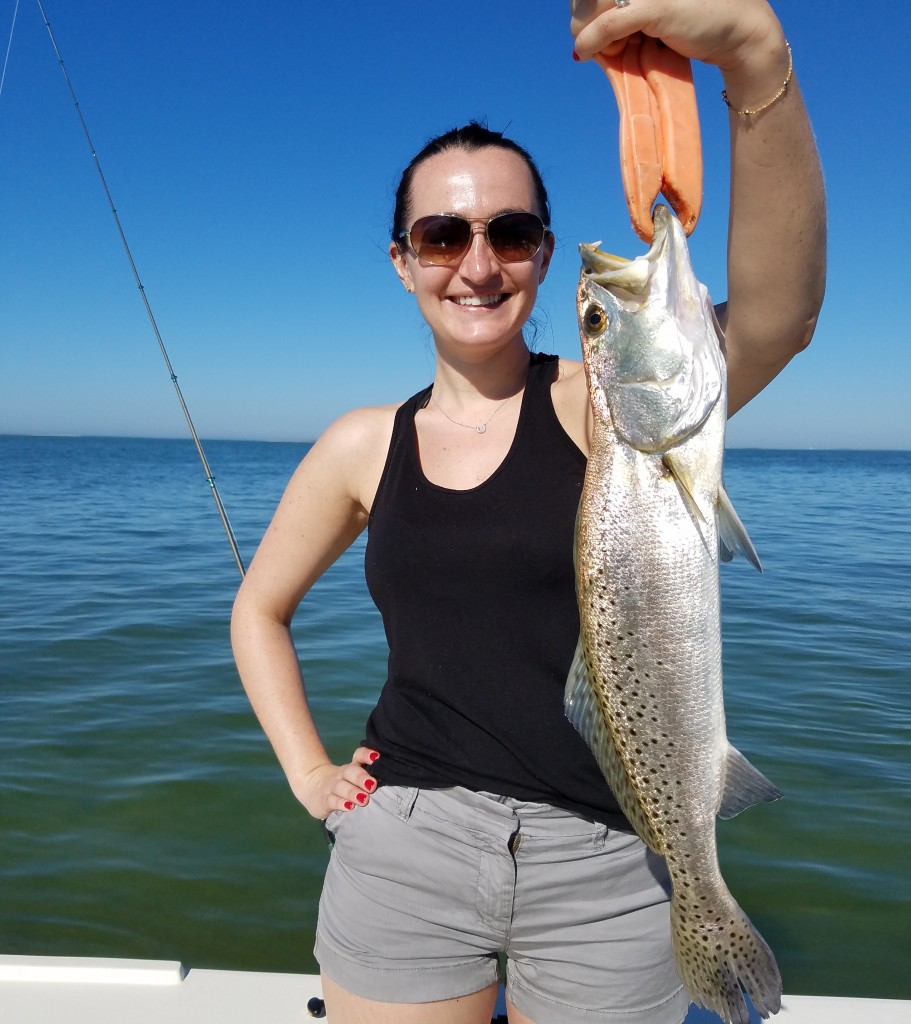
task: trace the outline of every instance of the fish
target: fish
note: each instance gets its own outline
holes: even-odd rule
[[[729,818],[757,802],[778,800],[782,793],[727,740],[722,687],[719,563],[742,554],[761,571],[759,557],[722,484],[727,395],[724,338],[707,291],[694,274],[682,225],[665,205],[657,205],[653,243],[645,255],[630,260],[603,252],[597,244],[580,246],[582,264],[577,303],[583,359],[593,412],[593,437],[578,514],[575,550],[580,639],[566,685],[565,712],[589,746],[629,822],[648,848],[665,859],[671,881],[670,922],[676,966],[690,998],[733,1024],[750,1024],[744,990],[763,1019],[780,1010],[781,978],[773,953],[736,902],[720,873],[714,819]]]

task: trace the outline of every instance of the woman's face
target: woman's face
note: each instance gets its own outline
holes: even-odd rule
[[[398,275],[407,288],[414,291],[421,312],[431,328],[438,348],[450,349],[461,358],[484,358],[500,347],[516,340],[532,311],[540,282],[544,279],[553,249],[553,236],[548,232],[536,257],[521,263],[501,263],[488,245],[482,226],[491,217],[504,212],[527,211],[543,214],[536,204],[533,182],[525,162],[517,154],[493,147],[471,152],[457,148],[432,156],[418,166],[413,179],[408,229],[418,218],[440,214],[456,214],[473,222],[471,242],[465,254],[456,262],[442,267],[421,262],[409,246],[402,255],[393,244],[389,250]]]

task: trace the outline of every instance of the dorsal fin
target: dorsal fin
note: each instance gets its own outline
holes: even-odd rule
[[[720,556],[722,561],[731,561],[736,554],[742,554],[761,572],[763,571],[759,558],[746,530],[735,510],[723,485],[720,484],[716,507],[716,521],[718,529]]]
[[[771,802],[781,798],[783,794],[732,745],[729,744],[725,764],[724,788],[717,815],[723,819],[732,818],[746,808],[760,802]]]

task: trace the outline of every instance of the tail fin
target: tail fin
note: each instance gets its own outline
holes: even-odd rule
[[[693,1001],[711,1010],[731,1024],[750,1024],[750,1015],[741,990],[745,991],[762,1019],[780,1011],[782,983],[774,955],[729,892],[725,892],[726,898],[716,914],[702,910],[698,904],[687,906],[674,897],[671,906],[672,940],[677,967],[685,987]]]

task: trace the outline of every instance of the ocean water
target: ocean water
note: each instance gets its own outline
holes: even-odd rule
[[[319,828],[294,801],[245,699],[229,653],[228,618],[239,575],[191,442],[129,439],[1,437],[0,456],[0,953],[176,958],[193,967],[311,972],[316,902],[328,854]],[[773,947],[789,992],[911,998],[911,885],[908,866],[911,847],[911,452],[734,450],[727,460],[727,487],[764,563],[763,576],[741,561],[723,569],[725,688],[731,739],[785,792],[785,799],[718,824],[722,866],[731,889]],[[334,757],[351,754],[384,678],[385,648],[381,625],[362,582],[363,544],[359,541],[315,588],[302,607],[294,628],[318,722]],[[305,445],[210,441],[205,449],[247,562]]]

